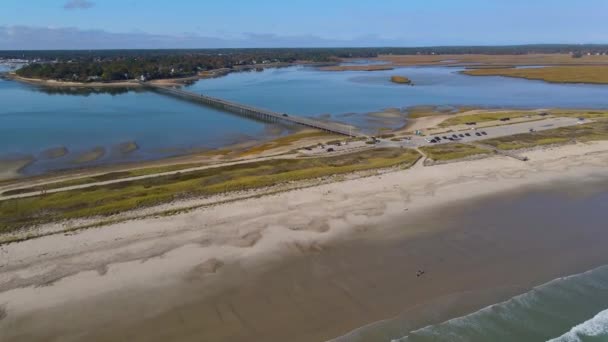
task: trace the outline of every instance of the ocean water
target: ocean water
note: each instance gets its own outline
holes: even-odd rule
[[[394,318],[369,324],[341,337],[335,341],[435,342],[608,342],[608,263],[608,247],[602,251],[608,232],[608,183],[603,175],[597,175],[599,181],[587,183],[559,182],[470,205],[461,211],[462,218],[452,223],[455,227],[468,227],[469,234],[478,235],[472,227],[480,227],[494,237],[486,242],[500,251],[502,247],[494,241],[513,241],[515,245],[525,246],[509,257],[521,261],[521,265],[514,269],[502,270],[506,276],[505,288],[476,293],[472,292],[454,293],[455,297],[439,299],[422,305],[418,311],[405,312]],[[517,274],[535,272],[540,267],[559,277],[530,289],[517,287],[521,282]],[[457,309],[477,301],[486,307],[469,313]],[[550,253],[545,262],[555,262],[541,266],[537,263],[536,247],[540,250],[539,254]],[[470,252],[486,256],[486,262],[491,263],[493,259],[478,247]],[[592,252],[596,261],[588,264],[587,251]],[[552,259],[549,255],[559,253]]]
[[[500,342],[535,342],[539,341],[562,342],[593,342],[608,341],[608,265],[584,273],[557,279],[507,301],[487,307],[469,315],[453,319],[443,323],[429,326],[413,331],[406,336],[392,341],[399,342],[438,342],[442,341],[457,342],[483,342],[487,341]]]

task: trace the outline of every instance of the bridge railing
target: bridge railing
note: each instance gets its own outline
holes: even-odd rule
[[[170,93],[182,97],[189,97],[193,99],[200,100],[206,103],[214,105],[220,105],[228,109],[232,106],[232,110],[247,111],[251,113],[275,118],[279,120],[298,124],[343,135],[352,136],[362,136],[360,133],[345,129],[329,123],[320,122],[313,119],[305,118],[279,113],[242,104],[210,96],[173,88],[155,85],[147,83],[142,83],[144,86]]]

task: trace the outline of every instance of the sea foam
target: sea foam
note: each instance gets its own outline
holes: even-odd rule
[[[552,339],[546,342],[583,342],[585,337],[604,337],[608,338],[608,310],[604,310],[589,320],[574,327],[567,333],[557,338]]]
[[[547,340],[553,336],[557,336],[572,327],[569,332],[548,342],[586,342],[587,338],[608,337],[608,301],[608,265],[586,272],[557,279],[537,287],[526,293],[514,297],[507,301],[489,306],[471,314],[449,320],[440,324],[428,326],[411,332],[400,339],[392,340],[402,342],[435,342],[442,341],[457,342],[486,341],[505,342],[516,341],[527,342]],[[578,322],[585,322],[575,326]],[[595,317],[588,319],[599,312]]]

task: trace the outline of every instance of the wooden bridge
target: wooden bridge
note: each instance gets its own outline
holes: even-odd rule
[[[290,124],[295,124],[321,130],[332,133],[353,137],[365,136],[359,132],[344,127],[336,123],[324,122],[308,118],[290,115],[285,113],[279,113],[217,98],[201,94],[186,91],[181,89],[151,84],[142,82],[143,86],[162,93],[198,102],[238,114],[268,121],[275,122],[280,122]]]

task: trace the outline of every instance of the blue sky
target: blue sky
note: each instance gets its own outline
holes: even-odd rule
[[[213,0],[2,0],[0,7],[0,49],[43,48],[208,47],[281,46],[370,46],[395,45],[399,46],[546,43],[608,43],[608,0],[424,0],[233,0],[229,1]]]

